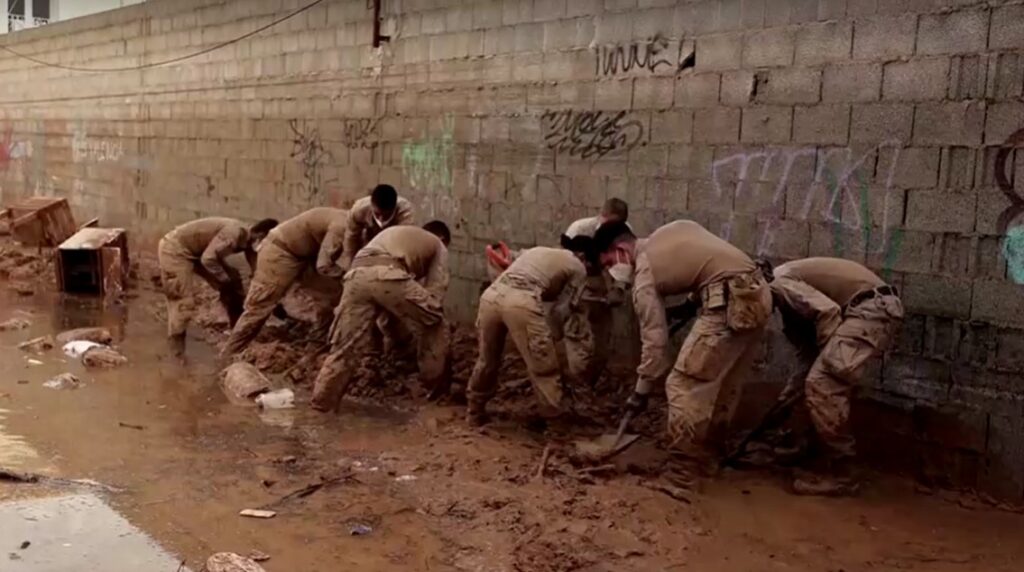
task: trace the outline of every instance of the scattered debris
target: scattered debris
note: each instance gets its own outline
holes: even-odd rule
[[[36,289],[31,283],[23,282],[9,282],[9,288],[21,296],[30,296],[34,294]]]
[[[270,560],[271,556],[259,550],[253,549],[247,554],[248,558],[256,562],[262,562]]]
[[[409,482],[417,480],[417,476],[409,474],[405,475],[401,475],[395,478],[395,481],[400,482]]]
[[[550,456],[551,448],[550,444],[546,444],[542,454],[541,460],[536,473],[536,478],[543,478],[548,462]]]
[[[55,346],[55,341],[52,335],[48,335],[36,338],[35,338],[22,343],[17,346],[19,350],[38,354],[53,349]]]
[[[294,393],[291,389],[285,388],[263,393],[257,396],[255,400],[258,405],[265,409],[285,409],[294,407]]]
[[[208,572],[265,572],[264,568],[251,558],[244,557],[235,553],[223,552],[212,555],[207,561],[204,569]]]
[[[580,469],[577,473],[581,475],[584,475],[602,472],[613,472],[617,470],[617,465],[612,463]]]
[[[291,492],[283,496],[274,502],[264,505],[264,508],[277,507],[287,502],[292,500],[309,496],[327,486],[354,479],[352,473],[346,473],[338,476],[326,478],[321,477],[321,482],[311,484]]]
[[[56,336],[57,342],[63,345],[73,341],[88,341],[100,344],[109,344],[113,341],[113,337],[108,329],[100,327],[91,327],[87,328],[79,328],[62,332]]]
[[[0,480],[4,480],[9,481],[25,483],[35,483],[39,481],[40,476],[32,473],[27,473],[4,468],[0,466]]]
[[[97,347],[101,347],[101,344],[87,340],[76,340],[65,343],[62,348],[65,355],[72,358],[80,358],[88,351]]]
[[[82,362],[86,367],[105,368],[117,367],[125,364],[129,361],[126,357],[117,351],[107,346],[98,346],[88,349],[82,356]]]
[[[29,358],[26,360],[28,364],[34,366],[43,365],[43,362],[35,359]]]
[[[357,523],[350,526],[350,536],[363,536],[372,533],[373,529],[371,526],[365,524]]]
[[[57,477],[52,477],[35,473],[31,473],[0,467],[0,481],[8,481],[20,483],[36,483],[65,486],[73,486],[95,488],[103,490],[112,493],[121,492],[122,489],[104,484],[91,479],[69,479]]]
[[[76,389],[82,385],[82,382],[74,375],[70,373],[63,373],[43,383],[43,386],[52,389]]]
[[[674,499],[682,502],[686,504],[691,504],[692,502],[689,494],[687,490],[677,486],[660,483],[644,483],[646,487],[664,494]]]
[[[26,385],[30,383],[30,381],[29,380],[21,379],[16,381],[16,383],[20,385]]]
[[[120,422],[118,423],[119,427],[128,428],[138,430],[145,430],[145,426],[141,425],[130,424],[128,423]]]
[[[31,326],[31,322],[21,318],[12,318],[0,323],[0,332],[11,331],[15,331],[25,329]]]
[[[26,540],[21,543],[21,544],[19,548],[23,550],[27,549],[31,544],[31,542],[27,540]]]
[[[254,366],[246,362],[234,362],[224,370],[223,387],[228,397],[241,401],[247,401],[271,390],[271,385],[268,379]]]
[[[276,511],[271,510],[259,509],[245,509],[239,512],[239,516],[263,519],[267,519],[272,518],[277,515]]]

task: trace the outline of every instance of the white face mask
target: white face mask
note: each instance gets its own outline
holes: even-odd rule
[[[634,270],[633,265],[623,262],[617,262],[608,269],[610,277],[618,284],[628,286],[632,284],[634,276]]]
[[[378,218],[377,214],[373,214],[373,218],[376,223],[380,228],[384,228],[388,224],[394,219],[396,212],[392,212],[388,218],[384,219]]]

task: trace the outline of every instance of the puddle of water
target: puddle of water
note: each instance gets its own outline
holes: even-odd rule
[[[82,494],[0,503],[0,537],[5,545],[0,546],[0,569],[11,572],[65,572],[69,570],[93,570],[106,572],[173,571],[178,569],[180,561],[174,557],[94,495]],[[24,542],[30,543],[21,549]]]
[[[37,470],[44,468],[45,464],[41,462],[38,452],[21,436],[9,432],[4,425],[4,420],[9,411],[5,409],[0,409],[0,466],[14,469]]]

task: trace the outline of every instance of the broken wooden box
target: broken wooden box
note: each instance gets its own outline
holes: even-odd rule
[[[28,246],[55,246],[65,241],[76,232],[76,224],[66,199],[49,197],[32,197],[9,204],[0,214],[8,220],[9,230],[16,241]]]
[[[59,290],[66,293],[99,295],[104,296],[116,294],[124,290],[129,270],[129,259],[126,230],[118,228],[84,228],[60,244],[56,252],[57,277]]]

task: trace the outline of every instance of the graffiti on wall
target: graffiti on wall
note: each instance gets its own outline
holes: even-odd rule
[[[401,164],[403,173],[413,189],[422,192],[421,211],[432,218],[445,218],[453,220],[458,218],[460,208],[458,199],[453,194],[454,120],[448,115],[443,121],[440,135],[429,134],[416,140],[405,142],[402,146]]]
[[[583,159],[600,158],[612,152],[627,151],[640,144],[644,134],[644,128],[640,121],[630,118],[627,111],[612,112],[595,111],[560,110],[544,112],[541,117],[544,141],[546,146],[557,153],[563,153]]]
[[[8,128],[0,134],[0,172],[6,172],[10,165],[11,161],[15,160],[28,158],[32,156],[32,145],[30,141],[19,141],[13,139],[13,128]]]
[[[625,44],[595,47],[595,75],[600,77],[617,75],[643,71],[652,74],[663,74],[674,75],[695,66],[696,59],[694,45],[680,40],[671,40],[657,33],[655,36],[646,40]]]
[[[75,163],[88,162],[98,162],[119,161],[125,156],[123,145],[119,140],[107,140],[90,137],[84,129],[78,129],[73,132],[72,143],[72,158]]]
[[[1014,149],[1024,144],[1024,128],[1020,128],[1010,135],[997,152],[995,163],[995,178],[1000,189],[1010,202],[997,219],[997,229],[999,233],[1005,235],[1003,240],[1002,253],[1007,263],[1008,274],[1017,284],[1024,284],[1024,226],[1020,223],[1010,226],[1020,215],[1024,214],[1024,198],[1015,191],[1013,182],[1007,174],[1007,163]]]
[[[845,229],[859,230],[861,237],[859,248],[884,256],[886,267],[890,267],[899,248],[903,232],[896,226],[900,221],[888,221],[892,185],[902,145],[897,141],[885,141],[858,157],[851,148],[819,149],[814,147],[767,149],[736,154],[714,161],[712,165],[712,180],[717,198],[726,200],[730,189],[736,204],[751,199],[750,194],[756,185],[768,184],[770,191],[767,206],[757,214],[765,223],[756,244],[758,255],[767,255],[771,253],[779,223],[783,219],[807,220],[816,214],[824,220],[833,224],[835,234],[833,247],[837,255],[842,256],[849,246],[844,243]],[[885,153],[888,157],[888,169],[884,176],[882,220],[872,220],[868,186],[862,175],[864,168],[873,166],[876,159],[881,159]],[[795,164],[802,159],[814,162],[813,175],[809,183],[800,184],[792,180]],[[722,229],[723,236],[729,240],[735,215],[735,210]],[[881,228],[882,237],[871,236]]]
[[[350,149],[373,149],[378,146],[379,138],[378,127],[380,123],[380,118],[361,118],[357,119],[345,119],[343,122],[343,141],[346,147]]]
[[[292,135],[292,148],[290,157],[299,161],[302,167],[303,175],[302,187],[307,198],[311,200],[319,196],[332,181],[325,179],[325,168],[333,159],[329,150],[324,147],[319,130],[315,126],[297,119],[293,119],[288,122]]]

